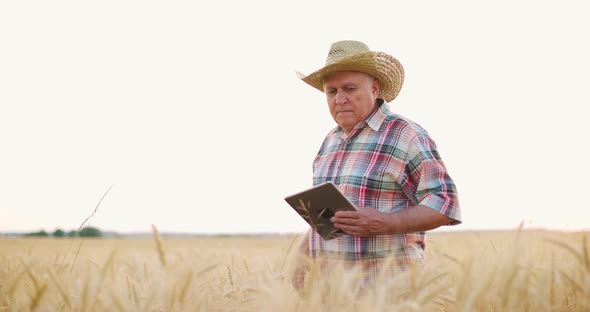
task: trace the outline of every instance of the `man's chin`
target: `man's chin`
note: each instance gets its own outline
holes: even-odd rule
[[[346,129],[351,129],[356,125],[352,125],[352,124],[348,122],[342,123],[343,122],[338,122],[338,124],[341,128]]]

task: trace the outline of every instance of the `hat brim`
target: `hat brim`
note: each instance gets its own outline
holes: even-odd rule
[[[335,72],[342,71],[356,71],[365,73],[375,78],[380,81],[380,93],[378,97],[389,103],[396,98],[400,91],[404,80],[404,71],[400,62],[392,56],[382,52],[375,52],[371,51],[356,54],[339,59],[333,63],[329,64],[318,70],[306,76],[299,72],[297,72],[298,77],[306,83],[324,93],[323,82],[325,77]]]

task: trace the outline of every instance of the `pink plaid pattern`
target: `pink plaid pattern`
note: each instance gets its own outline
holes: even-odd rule
[[[390,112],[387,103],[382,103],[380,108],[364,122],[358,125],[347,135],[339,126],[332,130],[326,137],[313,163],[313,179],[314,185],[329,181],[337,185],[353,204],[360,207],[370,207],[386,214],[418,204],[425,205],[444,215],[453,219],[450,225],[462,223],[456,188],[441,159],[434,142],[423,128],[408,119]],[[424,255],[425,241],[425,232],[410,233],[388,236],[362,237],[346,235],[327,241],[322,239],[312,228],[308,237],[311,257],[327,260],[344,260],[370,268],[387,258],[393,257],[396,264],[402,267],[413,262],[421,263]]]

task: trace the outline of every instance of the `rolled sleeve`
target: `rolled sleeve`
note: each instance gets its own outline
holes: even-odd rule
[[[428,137],[417,137],[413,142],[410,155],[410,160],[408,164],[407,172],[415,187],[415,196],[418,204],[426,206],[452,219],[449,225],[456,225],[462,222],[456,186],[454,182],[449,175],[433,141]]]

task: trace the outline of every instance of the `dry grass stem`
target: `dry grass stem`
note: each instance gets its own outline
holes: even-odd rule
[[[156,246],[156,250],[157,250],[160,262],[162,266],[166,266],[166,259],[161,238],[157,229],[156,226],[152,224],[152,228],[154,241]]]

